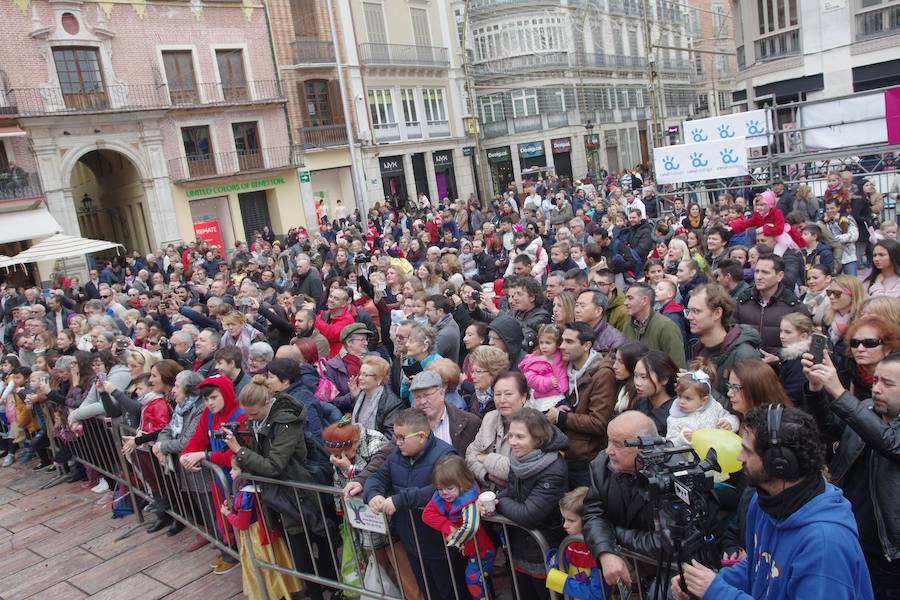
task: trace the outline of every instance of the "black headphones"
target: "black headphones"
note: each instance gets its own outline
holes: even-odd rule
[[[767,410],[767,425],[768,445],[763,454],[763,465],[766,472],[771,476],[779,479],[791,481],[799,478],[800,466],[794,451],[783,446],[780,436],[781,424],[784,407],[779,404],[769,404]]]

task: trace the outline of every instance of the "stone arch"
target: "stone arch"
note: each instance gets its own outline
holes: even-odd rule
[[[131,162],[139,173],[141,181],[147,182],[152,179],[149,169],[142,156],[136,152],[132,146],[116,141],[107,141],[99,142],[95,141],[81,146],[76,150],[69,151],[62,160],[60,166],[60,181],[62,189],[71,189],[71,176],[76,163],[87,154],[93,151],[108,150],[121,154]]]

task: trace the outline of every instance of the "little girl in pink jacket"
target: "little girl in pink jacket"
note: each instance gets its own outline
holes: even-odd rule
[[[519,369],[525,377],[531,392],[525,406],[544,412],[557,405],[565,399],[568,389],[568,378],[566,366],[559,350],[561,331],[556,325],[548,324],[541,327],[538,334],[538,347],[533,353],[526,356],[519,364]]]

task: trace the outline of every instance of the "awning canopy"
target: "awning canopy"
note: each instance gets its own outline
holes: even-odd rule
[[[121,247],[121,245],[113,242],[68,236],[63,234],[57,234],[38,243],[5,262],[0,262],[0,266],[9,266],[17,264],[24,264],[80,256],[86,254],[114,248]]]
[[[46,208],[34,209],[0,214],[0,222],[2,226],[0,230],[0,244],[8,243],[46,237],[62,231],[62,228]]]
[[[0,138],[15,137],[23,137],[28,136],[26,132],[20,128],[16,126],[0,126]]]

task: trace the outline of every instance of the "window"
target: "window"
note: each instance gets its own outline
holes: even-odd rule
[[[638,34],[636,29],[628,29],[628,40],[629,52],[630,56],[640,56]]]
[[[757,0],[757,8],[760,34],[772,33],[778,30],[793,27],[798,25],[798,12],[796,0]]]
[[[385,29],[384,16],[381,4],[373,3],[363,3],[364,15],[367,33],[369,42],[375,44],[387,44],[387,34]]]
[[[619,55],[623,55],[624,53],[622,30],[621,26],[617,25],[612,25],[612,36],[613,40],[614,54]]]
[[[400,90],[401,94],[401,102],[403,110],[404,119],[406,126],[416,126],[419,124],[417,114],[414,89],[410,88],[405,88]]]
[[[542,96],[544,106],[542,107],[548,112],[566,112],[566,89],[548,89]]]
[[[317,0],[291,0],[291,14],[294,26],[295,35],[299,38],[318,38],[319,32],[317,13]]]
[[[103,78],[100,67],[98,51],[93,48],[54,48],[53,56],[63,98],[66,107],[74,109],[91,109],[106,108],[108,103],[104,88]]]
[[[167,83],[171,102],[177,104],[189,104],[197,102],[197,89],[191,51],[163,51],[162,55]]]
[[[333,124],[329,92],[329,82],[325,80],[312,80],[304,82],[304,88],[303,86],[308,125],[314,127]]]
[[[502,94],[495,94],[480,98],[482,117],[483,123],[490,123],[505,120],[504,103]]]
[[[368,92],[369,109],[373,123],[377,130],[380,126],[395,125],[396,121],[392,101],[391,89],[373,89]]]
[[[536,91],[530,90],[516,90],[511,93],[513,112],[513,117],[516,118],[538,115],[538,104]]]
[[[7,171],[9,167],[9,162],[7,153],[5,145],[3,142],[0,142],[0,172]]]
[[[438,88],[429,88],[423,90],[425,113],[425,117],[428,122],[443,122],[447,120],[446,110],[444,100],[443,90]]]
[[[214,175],[216,171],[209,128],[208,126],[182,127],[182,139],[189,170],[191,177]]]
[[[244,69],[243,54],[242,50],[237,49],[233,50],[216,50],[216,57],[217,63],[223,94],[224,100],[245,100],[248,98],[246,77]]]
[[[724,9],[722,5],[713,5],[713,25],[714,29],[713,31],[714,37],[724,36],[727,33],[726,16]]]
[[[259,140],[258,129],[258,125],[256,121],[252,122],[232,123],[232,130],[240,171],[264,168]]]

